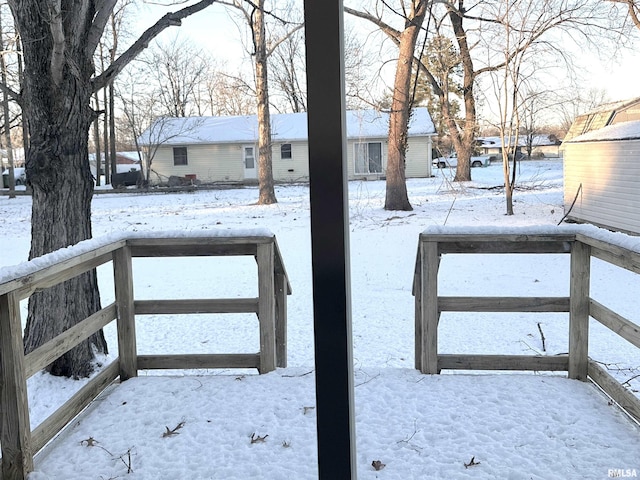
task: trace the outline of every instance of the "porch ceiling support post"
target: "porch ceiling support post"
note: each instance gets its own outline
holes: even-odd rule
[[[346,128],[344,95],[343,0],[304,0],[306,47],[309,162],[315,345],[316,410],[317,418],[319,479],[356,479],[354,409],[348,226],[348,193],[346,159]]]

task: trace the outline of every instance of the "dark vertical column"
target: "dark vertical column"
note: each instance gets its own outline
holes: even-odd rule
[[[348,227],[348,203],[346,153],[346,128],[344,98],[343,10],[342,0],[305,0],[308,126],[314,313],[319,478],[329,480],[356,479],[351,318]]]

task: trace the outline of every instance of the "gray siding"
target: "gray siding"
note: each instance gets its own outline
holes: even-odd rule
[[[610,229],[640,234],[640,140],[621,140],[619,141],[610,141],[566,143],[564,154],[564,202],[565,214],[569,209],[582,183],[582,188],[568,217],[578,221],[591,223]]]

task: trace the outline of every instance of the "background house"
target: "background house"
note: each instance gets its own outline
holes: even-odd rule
[[[205,182],[248,182],[257,181],[257,139],[258,125],[256,116],[240,116],[236,117],[210,117],[164,118],[157,120],[140,138],[141,145],[152,146],[156,142],[157,149],[152,160],[150,183],[164,183],[171,176],[178,176]],[[349,179],[381,179],[386,175],[389,114],[377,110],[347,111],[347,158]],[[299,113],[272,115],[272,155],[274,180],[278,182],[308,181],[309,173],[307,130],[307,114]],[[431,160],[432,138],[436,134],[434,125],[427,109],[421,107],[413,110],[408,133],[408,146],[406,160],[406,177],[427,177],[431,175]]]
[[[519,151],[526,157],[527,153],[527,149],[530,144],[531,147],[531,158],[556,158],[560,156],[560,147],[561,143],[554,135],[538,134],[528,137],[523,135],[519,137],[517,146]],[[496,156],[501,160],[502,150],[502,142],[500,136],[491,136],[489,137],[478,137],[476,140],[480,150],[485,155],[491,155]],[[515,143],[513,138],[511,144]]]
[[[614,123],[575,137],[563,143],[564,153],[564,209],[569,219],[581,222],[587,222],[610,229],[640,235],[640,120]]]

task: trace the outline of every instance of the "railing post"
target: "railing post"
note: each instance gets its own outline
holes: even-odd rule
[[[415,299],[414,304],[414,314],[415,318],[414,335],[414,360],[415,368],[423,373],[422,360],[423,332],[422,307],[422,273],[424,262],[422,255],[422,241],[420,240],[418,244],[418,250],[416,264],[416,270],[414,273],[414,278],[413,291]]]
[[[137,354],[133,284],[132,261],[130,247],[125,246],[113,252],[114,282],[116,302],[118,312],[117,323],[120,372],[120,380],[124,381],[138,375]]]
[[[282,273],[276,273],[275,278],[275,323],[276,345],[276,349],[277,367],[282,368],[286,368],[287,364],[287,277]]]
[[[274,241],[269,243],[257,245],[258,283],[258,292],[259,296],[258,309],[258,314],[260,334],[260,363],[259,372],[262,374],[275,370],[277,362],[276,360],[275,307],[274,251]]]
[[[420,297],[421,318],[422,326],[421,330],[422,342],[420,347],[421,351],[421,359],[420,364],[422,373],[433,374],[439,373],[438,366],[438,325],[439,317],[437,285],[439,263],[437,242],[429,241],[420,241],[420,248],[421,249],[420,256],[422,261],[420,286],[421,290]]]
[[[0,296],[0,382],[1,400],[0,417],[0,442],[2,450],[2,455],[0,475],[4,480],[24,480],[33,469],[33,453],[31,449],[31,433],[24,363],[24,352],[21,321],[20,317],[19,300],[13,292]]]
[[[590,259],[590,246],[575,240],[572,245],[570,267],[570,296],[569,355],[568,378],[586,381],[588,374],[588,354],[589,320]]]

